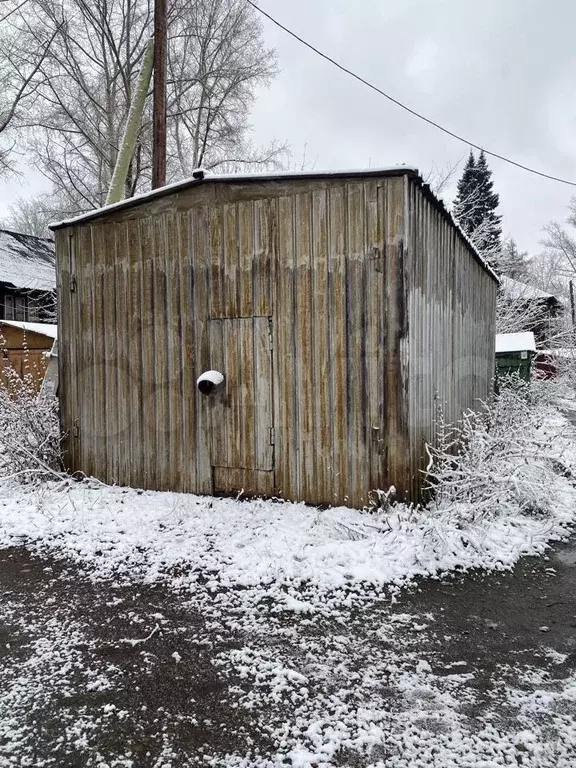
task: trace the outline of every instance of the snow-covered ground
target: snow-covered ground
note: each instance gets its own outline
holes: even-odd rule
[[[402,585],[417,576],[439,576],[457,570],[510,568],[522,555],[543,553],[551,541],[564,537],[576,519],[576,428],[555,404],[561,395],[563,413],[576,412],[576,394],[561,384],[534,383],[533,406],[513,392],[501,395],[494,410],[494,427],[480,421],[476,447],[448,478],[461,484],[462,490],[455,494],[452,486],[438,498],[442,501],[425,510],[400,504],[375,513],[344,508],[317,509],[306,505],[278,501],[225,499],[106,486],[94,480],[51,482],[27,485],[11,480],[0,481],[0,548],[20,543],[31,549],[72,560],[89,569],[93,577],[110,577],[149,582],[168,580],[180,589],[193,588],[198,579],[211,590],[238,587],[268,595],[298,613],[325,609],[327,594],[335,601],[353,591]]]
[[[207,635],[201,642],[213,649],[212,667],[228,683],[227,696],[236,712],[243,712],[273,748],[248,753],[236,749],[225,755],[206,747],[201,756],[185,762],[168,744],[164,756],[148,764],[161,768],[200,764],[245,767],[362,765],[374,768],[492,768],[507,765],[529,768],[570,768],[576,748],[576,676],[571,672],[555,677],[554,667],[565,663],[567,654],[545,647],[546,664],[523,658],[502,660],[491,674],[489,690],[483,689],[481,668],[456,654],[447,659],[443,647],[451,640],[438,629],[440,617],[425,612],[398,613],[402,588],[418,577],[437,577],[472,569],[503,570],[511,568],[522,555],[544,553],[552,542],[568,535],[576,519],[574,428],[556,411],[543,407],[538,428],[561,462],[552,487],[545,487],[545,505],[525,512],[512,495],[498,512],[475,517],[472,503],[421,510],[399,505],[379,514],[343,508],[320,510],[301,504],[258,500],[242,501],[107,487],[95,481],[50,483],[28,488],[9,481],[0,485],[0,548],[23,547],[41,556],[65,560],[113,590],[131,584],[162,585],[177,602],[202,615]],[[106,708],[106,693],[123,683],[95,658],[93,645],[80,621],[64,616],[43,627],[39,620],[23,630],[35,635],[28,664],[12,670],[0,698],[0,739],[12,750],[0,758],[0,766],[43,764],[18,762],[18,744],[32,750],[32,733],[23,724],[30,701],[63,694],[71,669],[75,669],[75,694],[102,685],[100,708],[66,726],[88,750],[99,727],[121,717],[115,709]],[[159,621],[152,610],[133,631],[143,655]],[[113,759],[87,761],[86,765],[140,766],[127,748]],[[8,600],[0,612],[0,623],[17,624],[19,620]],[[170,663],[186,663],[186,649],[173,652]],[[227,645],[222,639],[233,635],[243,639]],[[136,714],[122,711],[128,722]]]
[[[284,608],[303,613],[327,609],[327,598],[333,605],[368,587],[397,587],[418,576],[440,576],[456,569],[499,569],[511,567],[522,555],[543,553],[552,541],[564,537],[576,518],[576,489],[572,480],[561,473],[554,476],[554,487],[545,489],[547,509],[536,514],[503,507],[502,512],[476,520],[462,505],[424,510],[396,504],[389,512],[377,514],[345,508],[317,509],[301,504],[260,500],[242,501],[163,492],[150,492],[106,486],[95,482],[48,484],[28,489],[15,483],[0,484],[0,548],[21,543],[32,549],[69,558],[88,568],[94,577],[112,577],[149,582],[166,578],[180,589],[193,588],[199,578],[208,589],[235,587],[250,588],[250,593],[273,598]],[[576,473],[576,452],[573,446],[575,430],[558,413],[550,412],[544,429],[548,442],[552,438],[557,456]],[[538,467],[527,468],[537,475]]]
[[[169,493],[146,492],[82,483],[59,490],[54,484],[28,492],[14,485],[0,486],[0,546],[24,544],[31,549],[64,556],[90,568],[92,575],[142,580],[169,579],[180,588],[194,585],[199,578],[213,588],[243,586],[281,598],[286,607],[303,612],[323,609],[326,595],[372,586],[399,585],[419,575],[444,574],[458,568],[500,568],[512,566],[521,555],[544,552],[550,541],[565,535],[576,513],[576,492],[570,482],[559,476],[558,500],[551,514],[545,516],[505,515],[462,526],[452,510],[430,512],[399,506],[381,518],[343,507],[321,511],[303,504],[277,503],[262,500],[242,501]],[[295,598],[306,593],[306,603]]]

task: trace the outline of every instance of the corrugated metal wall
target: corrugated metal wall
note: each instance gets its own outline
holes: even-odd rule
[[[206,492],[243,489],[317,503],[366,504],[369,489],[387,484],[386,458],[402,408],[398,398],[394,334],[388,332],[399,310],[386,311],[388,277],[393,283],[403,217],[403,179],[399,177],[361,180],[240,185],[211,185],[58,231],[63,423],[68,432],[69,467],[118,484]],[[197,395],[195,381],[203,370],[226,364],[215,321],[226,318],[269,318],[272,339],[273,413],[252,428],[263,397],[246,395],[244,421],[233,420],[220,429],[215,401]],[[221,457],[238,455],[238,431],[249,433],[247,440],[274,442],[274,472],[244,459],[237,468]],[[251,351],[227,348],[228,365],[239,365]],[[236,380],[255,381],[253,372],[238,372]],[[219,439],[231,442],[225,447],[215,445]]]
[[[490,376],[485,357],[491,342],[492,280],[474,261],[451,227],[405,176],[384,175],[353,179],[287,180],[202,184],[58,230],[61,411],[71,469],[124,485],[205,493],[241,490],[322,504],[366,505],[370,489],[396,484],[401,490],[413,488],[423,438],[429,436],[433,395],[437,388],[455,413],[459,402],[469,405],[480,390],[485,394]],[[453,384],[452,353],[459,355],[466,338],[472,339],[483,362],[471,357],[471,372],[483,377],[477,388]],[[203,370],[227,367],[227,396],[208,398],[198,395],[195,380]]]
[[[279,494],[318,503],[345,503],[358,506],[368,503],[368,491],[387,484],[386,440],[390,423],[384,414],[398,411],[401,405],[393,399],[397,377],[395,362],[386,356],[392,340],[388,330],[398,314],[387,306],[386,283],[397,257],[398,233],[403,213],[403,186],[402,177],[352,182],[281,197],[278,201],[278,252],[274,302],[277,343],[275,394],[277,431],[276,448],[276,478]]]
[[[410,430],[411,493],[415,497],[423,479],[421,469],[426,466],[425,443],[434,441],[440,408],[449,424],[457,422],[464,410],[478,408],[480,399],[486,401],[490,394],[494,372],[495,316],[497,283],[471,253],[469,246],[443,213],[422,192],[417,184],[406,180],[407,188],[408,226],[405,271],[410,276],[408,295],[408,335],[404,354],[408,365]]]

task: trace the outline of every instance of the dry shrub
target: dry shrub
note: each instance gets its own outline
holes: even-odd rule
[[[503,513],[547,514],[555,502],[559,475],[571,479],[572,475],[568,462],[562,452],[567,441],[557,439],[563,429],[570,430],[550,404],[553,399],[554,384],[547,382],[529,385],[516,377],[508,377],[490,403],[484,403],[478,411],[466,413],[457,425],[446,424],[440,416],[436,444],[427,446],[429,461],[426,486],[433,507],[454,510],[459,519],[468,522]]]
[[[0,478],[16,477],[27,482],[56,475],[62,471],[62,465],[58,408],[58,402],[55,398],[39,395],[35,378],[31,372],[25,372],[22,379],[12,367],[5,367],[0,382]]]

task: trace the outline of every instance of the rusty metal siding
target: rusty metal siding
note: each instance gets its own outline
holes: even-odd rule
[[[36,391],[40,390],[48,365],[50,352],[55,340],[49,336],[6,324],[0,322],[0,381],[5,386],[10,386],[11,377],[15,373],[22,379],[27,378]]]
[[[486,392],[488,341],[486,277],[446,220],[405,175],[227,183],[205,183],[58,230],[61,412],[70,467],[118,484],[204,493],[245,491],[322,504],[367,505],[370,490],[396,484],[401,492],[413,489],[424,437],[429,435],[436,388],[452,413],[470,404],[476,392],[453,387],[452,351],[458,355],[466,337],[476,338],[484,364],[473,363],[482,376],[481,392]],[[231,370],[241,388],[228,403],[198,395],[195,381],[200,372],[220,366]]]
[[[409,326],[408,344],[409,370],[408,406],[410,443],[410,491],[413,498],[418,496],[423,477],[422,470],[426,464],[425,443],[434,441],[440,411],[448,422],[455,423],[464,410],[478,408],[480,400],[486,400],[491,392],[494,364],[496,281],[474,257],[471,249],[443,213],[426,198],[416,183],[406,180],[408,206],[406,269],[410,276],[408,320]]]

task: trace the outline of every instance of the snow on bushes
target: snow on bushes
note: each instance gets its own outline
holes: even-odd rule
[[[15,477],[28,481],[53,476],[62,469],[60,449],[60,432],[58,414],[58,403],[54,398],[39,396],[36,382],[32,372],[26,370],[22,379],[12,367],[4,367],[3,378],[0,382],[0,478]]]
[[[500,390],[491,403],[482,405],[477,412],[467,412],[458,425],[446,425],[440,417],[436,446],[429,446],[428,488],[432,497],[432,507],[445,513],[452,513],[463,522],[472,522],[488,517],[515,514],[547,515],[563,503],[566,486],[559,478],[573,480],[571,465],[574,459],[570,437],[574,430],[550,406],[556,386],[548,382],[527,383],[512,375],[501,383]]]

